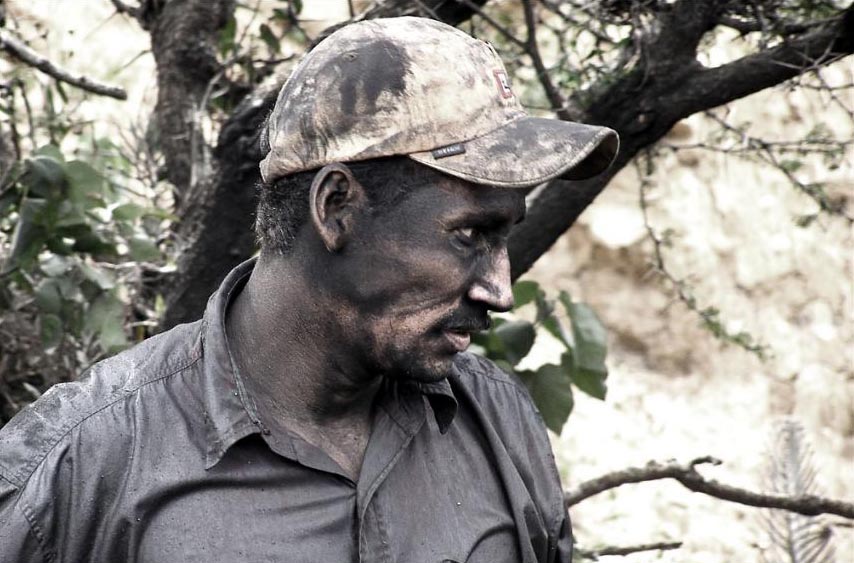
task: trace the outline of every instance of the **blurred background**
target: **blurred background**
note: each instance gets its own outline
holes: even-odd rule
[[[558,230],[548,251],[524,255],[533,266],[519,278],[541,297],[504,318],[532,333],[521,345],[504,333],[482,341],[479,350],[505,363],[530,384],[545,364],[566,367],[564,399],[540,407],[550,426],[559,469],[568,489],[613,470],[712,455],[724,463],[697,468],[704,476],[752,491],[768,490],[782,419],[799,426],[814,455],[801,459],[816,470],[815,493],[850,502],[854,497],[854,156],[854,58],[839,56],[813,59],[787,78],[743,90],[722,105],[701,104],[654,135],[621,126],[642,121],[613,118],[632,153],[613,177],[589,189],[591,201],[568,201],[571,228]],[[39,71],[6,48],[0,61],[3,113],[0,117],[0,262],[0,402],[4,421],[54,383],[71,379],[94,362],[158,331],[197,231],[179,226],[211,192],[193,188],[234,155],[222,135],[241,111],[261,106],[311,43],[332,26],[373,10],[402,10],[405,3],[322,0],[237,2],[214,27],[208,48],[221,66],[208,73],[189,113],[165,114],[158,81],[169,81],[168,53],[151,42],[184,41],[183,29],[158,33],[158,17],[129,2],[36,0],[2,3],[4,41],[18,41],[62,70],[123,89],[126,100],[88,92]],[[659,55],[653,42],[682,2],[457,2],[471,10],[459,28],[494,42],[514,75],[514,89],[531,113],[606,122],[595,97],[645,63],[652,83],[663,70],[643,61]],[[584,549],[655,542],[683,542],[678,549],[599,557],[599,561],[778,561],[767,531],[766,511],[692,492],[669,479],[611,489],[570,508],[578,543]],[[850,2],[756,2],[756,12],[722,9],[717,24],[702,34],[694,59],[707,68],[722,68],[847,19],[848,46],[854,42]],[[583,345],[572,308],[561,308],[561,290],[603,329],[604,367],[579,372]],[[191,161],[179,175],[165,138],[163,119],[189,120]],[[829,515],[818,523],[832,539],[838,561],[850,561],[854,548],[851,520]],[[732,83],[761,79],[763,70],[745,65]],[[557,96],[550,96],[538,64],[552,77]],[[533,54],[527,39],[534,23],[539,49]],[[542,311],[566,328],[548,331]],[[563,359],[570,347],[577,358],[571,367]]]

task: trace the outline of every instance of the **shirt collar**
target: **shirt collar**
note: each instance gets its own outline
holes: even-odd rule
[[[458,403],[447,378],[437,382],[419,384],[420,390],[427,399],[434,414],[440,433],[445,434],[449,428],[455,417],[457,411]]]
[[[268,432],[257,417],[257,409],[238,372],[227,339],[225,323],[228,306],[244,286],[257,262],[252,258],[235,267],[225,278],[219,288],[209,299],[202,323],[202,332],[204,355],[204,389],[206,406],[207,436],[206,469],[215,466],[230,447],[239,440],[251,434]],[[433,412],[440,432],[445,434],[453,421],[457,410],[457,402],[448,379],[436,382],[415,384],[426,398]]]
[[[247,280],[255,264],[255,258],[240,264],[227,275],[218,289],[209,299],[204,316],[202,326],[204,357],[204,388],[206,405],[207,439],[206,468],[210,468],[217,463],[231,445],[250,434],[261,431],[255,408],[235,367],[226,336],[225,321],[228,306]]]

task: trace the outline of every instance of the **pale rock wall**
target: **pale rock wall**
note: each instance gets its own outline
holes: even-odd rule
[[[704,474],[730,484],[761,490],[764,454],[775,419],[792,414],[804,424],[814,447],[824,493],[850,501],[854,496],[854,311],[852,300],[853,233],[846,221],[824,216],[807,229],[794,225],[794,217],[816,211],[817,205],[791,187],[780,172],[732,157],[697,149],[660,157],[648,193],[651,223],[658,233],[669,227],[677,232],[673,247],[664,249],[668,267],[676,277],[689,279],[700,307],[717,306],[730,331],[746,330],[770,346],[773,356],[764,362],[734,346],[724,346],[699,325],[698,316],[686,308],[650,268],[652,252],[639,206],[639,174],[628,166],[529,274],[554,292],[561,288],[593,306],[610,332],[609,395],[604,403],[577,393],[575,412],[554,444],[563,476],[569,486],[612,470],[672,458],[684,461],[711,454],[724,461],[723,467],[702,469]],[[758,561],[762,537],[758,511],[689,492],[676,483],[659,482],[628,486],[586,501],[572,510],[579,539],[588,545],[641,543],[662,540],[683,540],[687,544],[678,551],[633,556],[632,561]],[[852,138],[854,129],[843,112],[823,104],[816,93],[788,93],[778,88],[732,104],[727,118],[732,122],[752,121],[751,134],[773,140],[801,139],[817,121],[826,124],[840,138]],[[828,181],[828,192],[854,197],[854,156],[850,151],[842,168],[829,171],[820,158],[811,158],[796,174],[804,181]],[[672,144],[702,142],[712,125],[709,119],[697,115],[678,125],[665,141]],[[854,535],[849,528],[836,527],[839,561],[854,553]],[[828,74],[836,84],[852,80],[852,63],[844,60]],[[543,359],[554,353],[548,342],[536,343]],[[850,92],[845,102],[854,106]]]

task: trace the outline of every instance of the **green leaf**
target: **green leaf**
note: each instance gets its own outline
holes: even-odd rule
[[[548,314],[550,315],[541,320],[541,324],[548,332],[562,343],[567,350],[572,350],[572,343],[567,339],[562,326],[558,318],[553,314]]]
[[[144,208],[134,203],[127,203],[113,208],[111,215],[114,220],[123,221],[131,221],[140,217],[145,213]]]
[[[569,375],[574,385],[587,394],[597,399],[604,400],[607,394],[606,373],[596,372],[583,369],[573,364],[573,358],[571,354],[566,354],[566,359],[562,360],[562,364]]]
[[[531,396],[547,427],[559,435],[562,428],[573,408],[574,404],[573,396],[569,377],[563,367],[552,364],[544,364],[535,372],[520,372],[519,376],[527,387]]]
[[[484,355],[488,358],[494,361],[501,359],[505,359],[505,354],[503,342],[495,333],[494,329],[480,332],[472,334],[472,343],[481,347],[484,351]]]
[[[66,104],[68,103],[68,97],[61,82],[57,80],[54,84],[56,90],[63,102]]]
[[[607,332],[595,313],[589,306],[583,303],[576,303],[570,302],[568,296],[565,292],[561,292],[560,299],[566,308],[570,318],[575,347],[576,364],[586,369],[607,373],[607,369],[605,365],[605,359],[607,352]]]
[[[497,359],[492,362],[503,371],[510,374],[515,373],[515,371],[510,363],[505,360]]]
[[[581,303],[574,303],[570,301],[568,294],[561,292],[559,298],[570,316],[574,345],[571,374],[573,381],[579,389],[599,399],[604,399],[607,391],[605,383],[608,372],[605,362],[607,351],[607,332],[594,312],[588,305]]]
[[[114,288],[116,284],[115,280],[112,274],[104,269],[95,267],[85,263],[80,263],[80,269],[83,274],[84,278],[94,283],[103,290],[108,290]]]
[[[303,7],[303,3],[302,0],[292,0],[291,3],[293,7],[293,10],[296,15],[299,15],[302,11]]]
[[[39,317],[40,327],[40,333],[43,344],[46,349],[52,348],[59,344],[63,331],[61,318],[53,314],[44,314]]]
[[[519,308],[535,300],[542,290],[537,282],[528,280],[516,282],[513,286],[514,308]]]
[[[45,313],[59,315],[62,309],[62,298],[58,284],[56,280],[49,278],[45,278],[38,283],[35,289],[34,295],[35,301],[39,308]]]
[[[798,170],[803,166],[803,162],[798,160],[784,160],[780,162],[780,167],[784,170],[788,172],[794,172]]]
[[[55,237],[51,237],[46,240],[45,245],[47,249],[51,252],[61,256],[71,256],[74,252],[72,247],[61,238]]]
[[[235,17],[233,15],[219,33],[218,44],[219,51],[221,55],[225,55],[235,48],[236,29],[237,25]]]
[[[147,238],[139,236],[135,236],[128,240],[128,244],[131,258],[136,261],[155,261],[160,259],[161,255],[160,251],[153,241]]]
[[[33,156],[40,156],[47,157],[56,161],[60,163],[64,163],[65,159],[60,149],[56,145],[48,144],[40,147],[33,151]]]
[[[530,322],[519,320],[504,322],[494,330],[495,335],[501,340],[503,347],[506,360],[512,365],[518,364],[529,352],[534,342],[536,335],[534,327]]]
[[[19,195],[15,189],[9,189],[0,195],[0,218],[7,214],[7,211],[9,211],[17,201],[19,197]],[[0,191],[2,191],[1,187]]]
[[[103,176],[90,165],[78,160],[69,162],[66,166],[66,172],[69,182],[69,198],[74,204],[90,208],[95,207],[101,197],[105,192],[105,180]]]
[[[103,239],[100,235],[95,232],[90,230],[75,238],[75,242],[71,248],[77,252],[87,253],[93,255],[114,255],[116,252],[115,246],[109,242]]]
[[[46,155],[38,155],[28,160],[26,164],[26,171],[21,180],[27,187],[29,193],[39,198],[55,198],[59,196],[66,179],[66,173],[62,161]]]
[[[259,29],[261,38],[271,51],[276,53],[280,53],[280,48],[279,39],[275,36],[270,27],[266,24],[261,24]]]
[[[86,312],[84,323],[84,329],[88,334],[97,335],[99,343],[104,350],[110,352],[126,346],[127,340],[124,330],[124,319],[125,313],[123,304],[113,293],[105,293],[95,300]]]
[[[4,273],[18,267],[27,268],[29,264],[37,255],[46,240],[46,231],[39,223],[46,206],[46,200],[27,198],[20,204],[19,217],[12,238],[11,247],[3,269]]]
[[[50,255],[40,262],[40,267],[43,273],[51,277],[58,277],[64,275],[72,266],[71,262],[67,258],[55,255]]]

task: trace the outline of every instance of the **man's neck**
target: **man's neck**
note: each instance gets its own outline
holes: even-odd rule
[[[335,325],[323,314],[330,309],[316,302],[323,300],[285,260],[277,258],[266,260],[262,258],[228,311],[226,323],[229,344],[239,371],[258,409],[261,421],[274,432],[292,432],[325,451],[352,477],[357,477],[370,432],[373,402],[381,382],[380,376],[359,370],[356,360],[340,347]]]

